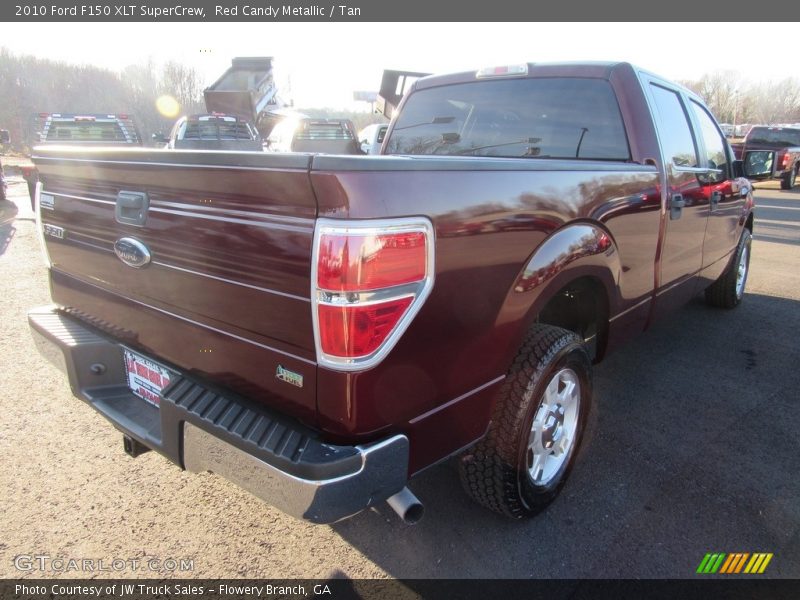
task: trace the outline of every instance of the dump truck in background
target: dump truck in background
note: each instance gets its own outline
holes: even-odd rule
[[[384,70],[375,108],[375,112],[379,113],[390,119],[399,105],[404,95],[411,87],[416,80],[431,74],[429,73],[395,70]]]
[[[273,57],[237,57],[232,59],[231,65],[216,82],[203,91],[207,112],[235,116],[250,122],[256,126],[263,139],[268,136],[276,124],[285,117],[285,111],[281,110],[288,105],[279,96],[273,72]]]

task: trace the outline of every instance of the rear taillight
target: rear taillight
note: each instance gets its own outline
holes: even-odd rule
[[[782,155],[781,164],[781,169],[786,169],[788,166],[791,160],[791,155],[787,152]]]
[[[382,360],[398,340],[421,307],[433,286],[433,230],[430,222],[420,217],[376,221],[345,221],[325,219],[318,220],[314,238],[312,280],[312,308],[318,361],[322,365],[341,370],[358,370],[370,368]]]

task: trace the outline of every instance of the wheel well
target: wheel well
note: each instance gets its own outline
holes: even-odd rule
[[[607,340],[609,310],[607,293],[604,286],[598,279],[591,277],[582,277],[567,284],[553,296],[539,313],[536,322],[557,326],[575,332],[583,338],[593,362],[599,362],[603,356]]]
[[[748,217],[745,224],[745,228],[748,229],[751,234],[753,233],[753,213],[751,212],[748,216]]]

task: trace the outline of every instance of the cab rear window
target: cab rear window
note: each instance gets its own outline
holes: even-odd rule
[[[192,119],[187,122],[181,139],[190,140],[251,140],[256,137],[247,123],[231,118],[202,118],[200,119]]]
[[[750,132],[748,136],[748,142],[758,144],[767,144],[784,147],[793,146],[800,146],[800,130],[795,129],[781,128],[754,127]]]
[[[53,120],[47,130],[46,141],[66,141],[99,142],[109,141],[118,142],[126,142],[126,136],[117,122],[79,121],[57,121]]]
[[[391,154],[441,155],[610,160],[621,161],[630,160],[630,151],[616,96],[607,80],[583,78],[526,78],[524,79],[486,80],[419,90],[409,97],[388,141],[387,152]]]

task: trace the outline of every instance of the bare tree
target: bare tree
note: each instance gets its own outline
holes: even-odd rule
[[[800,121],[800,81],[796,78],[788,78],[777,82],[769,82],[751,86],[747,94],[752,105],[753,118],[756,122],[768,124],[773,123],[784,123]]]
[[[705,101],[711,111],[719,121],[731,123],[737,121],[741,122],[741,114],[739,109],[741,78],[735,71],[716,71],[703,75],[699,81],[683,81],[683,85],[695,92]]]
[[[184,114],[204,112],[203,89],[201,78],[198,72],[190,67],[170,60],[164,65],[159,83],[159,94],[170,94],[179,103],[181,110]]]

